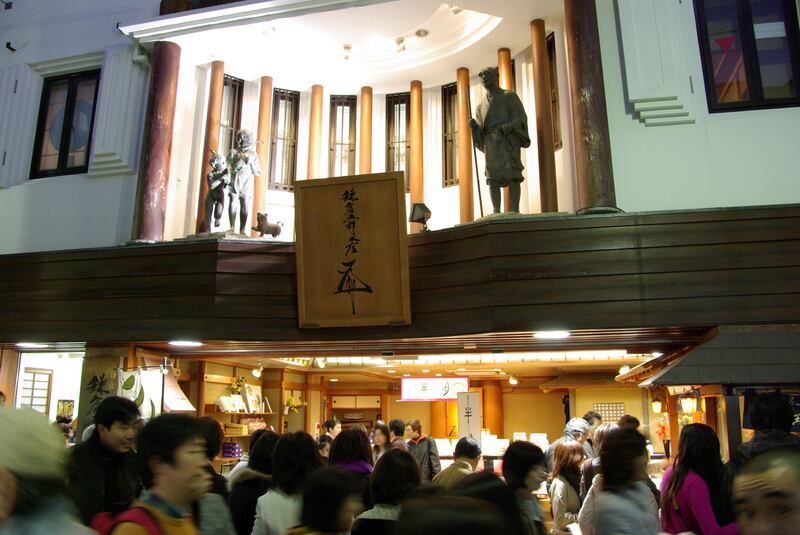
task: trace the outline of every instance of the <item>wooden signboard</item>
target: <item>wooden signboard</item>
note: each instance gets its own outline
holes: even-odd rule
[[[295,201],[299,326],[303,328],[409,324],[411,320],[404,183],[402,172],[395,172],[295,182]]]

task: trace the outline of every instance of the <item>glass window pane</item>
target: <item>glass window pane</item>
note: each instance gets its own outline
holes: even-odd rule
[[[766,99],[781,98],[787,98],[797,96],[796,78],[792,66],[790,49],[786,30],[784,4],[783,0],[751,0],[751,6],[755,39],[764,96]]]
[[[39,171],[55,170],[58,166],[59,150],[63,128],[68,89],[69,85],[68,80],[51,84],[47,107],[44,134],[43,136],[39,166]]]
[[[70,135],[70,151],[68,156],[67,167],[81,167],[87,164],[87,153],[91,129],[91,125],[95,102],[94,101],[97,80],[94,79],[80,81],[77,86],[75,107],[73,115],[72,128]]]
[[[717,103],[740,102],[750,100],[750,94],[748,86],[742,46],[742,35],[737,4],[738,0],[705,0],[704,5],[708,35],[706,36],[711,55],[711,64]]]

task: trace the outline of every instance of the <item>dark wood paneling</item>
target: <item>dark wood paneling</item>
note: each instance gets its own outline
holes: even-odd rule
[[[606,347],[627,341],[629,347],[645,347],[649,344],[685,344],[716,324],[796,322],[800,309],[800,206],[782,206],[703,211],[592,216],[547,216],[479,223],[409,237],[409,254],[412,297],[412,326],[298,330],[294,244],[241,241],[183,241],[157,245],[0,256],[0,288],[6,298],[0,308],[0,342],[11,343],[25,339],[98,343],[161,341],[180,338],[242,342],[273,351],[283,341],[297,341],[311,348],[316,341],[345,351],[349,347],[363,350],[371,339],[382,348],[411,351],[425,347],[461,348],[485,333],[507,333],[481,341],[482,348],[531,348],[530,331],[551,328],[582,329],[567,342],[535,342],[536,347]]]

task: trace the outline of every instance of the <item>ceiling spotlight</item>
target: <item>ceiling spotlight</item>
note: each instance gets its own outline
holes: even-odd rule
[[[16,344],[17,347],[27,349],[42,349],[50,347],[48,344],[36,343],[26,342],[22,342]]]
[[[395,374],[396,372],[396,370],[387,370],[387,373],[391,374]]]
[[[162,364],[160,366],[160,370],[163,375],[167,375],[169,372],[169,366],[170,368],[169,362],[167,357],[164,357],[163,360]]]
[[[410,377],[410,374],[406,373],[407,374],[403,374],[403,377]]]
[[[657,358],[662,356],[664,354],[660,352],[653,352],[651,353],[652,357]]]
[[[344,60],[348,60],[351,58],[351,54],[352,46],[349,44],[344,44],[343,49],[344,53],[343,54]]]
[[[326,359],[324,358],[315,358],[313,362],[315,366],[316,366],[321,369],[324,369],[326,366]]]
[[[425,373],[429,373],[430,371],[430,369],[423,369],[422,372]]]
[[[405,43],[405,39],[402,37],[398,37],[396,40],[396,52],[400,53],[405,51],[406,50]]]
[[[559,331],[538,331],[533,334],[533,337],[539,339],[564,339],[569,337],[570,333],[567,331]]]
[[[199,347],[203,345],[201,342],[194,341],[180,340],[170,341],[169,345],[176,347]]]
[[[460,372],[464,372],[467,370],[464,368],[458,368],[457,371]]]
[[[519,381],[518,380],[515,375],[511,375],[508,380],[510,385],[517,385]]]
[[[440,373],[436,373],[435,375],[436,377],[440,377],[443,375]]]
[[[328,381],[333,382],[337,382],[340,380],[337,378],[332,378]]]
[[[251,373],[254,377],[259,378],[261,377],[263,370],[263,366],[260,361],[257,361],[257,368],[253,369]]]
[[[425,29],[421,28],[422,29],[418,29],[415,33],[416,36],[420,38],[424,38],[428,36],[429,35],[429,31]]]
[[[618,371],[620,375],[628,373],[630,370],[631,369],[629,365],[624,365],[620,367]]]

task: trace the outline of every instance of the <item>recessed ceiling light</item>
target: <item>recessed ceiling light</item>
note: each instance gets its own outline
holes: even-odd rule
[[[440,377],[443,375],[440,373],[436,373],[435,375],[436,377]]]
[[[408,377],[411,375],[407,373],[402,375],[404,376],[402,377]]]
[[[416,36],[420,38],[424,38],[428,36],[429,35],[429,31],[427,29],[421,28],[422,29],[418,29],[415,33]]]
[[[423,369],[422,372],[425,373],[429,373],[430,371],[430,369]]]
[[[406,47],[405,46],[405,39],[402,37],[398,37],[395,42],[396,44],[396,52],[400,53],[405,51]]]
[[[541,339],[564,339],[570,336],[570,331],[538,331],[533,334],[534,338]]]
[[[391,374],[395,374],[396,372],[396,370],[387,370],[387,373]]]
[[[204,345],[200,342],[194,341],[179,340],[174,341],[169,341],[169,345],[177,347],[198,347]]]
[[[340,380],[337,378],[332,378],[331,377],[330,382],[337,382]]]
[[[458,368],[457,371],[460,372],[464,372],[467,370],[464,368]]]
[[[22,343],[17,343],[16,346],[20,348],[33,349],[39,349],[47,348],[51,347],[47,344],[38,343],[24,342],[20,342]]]

